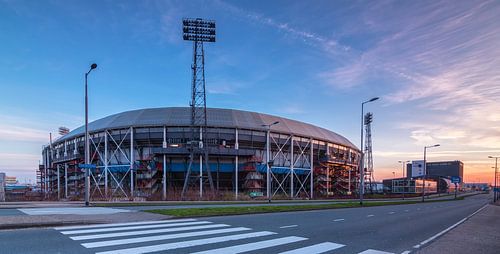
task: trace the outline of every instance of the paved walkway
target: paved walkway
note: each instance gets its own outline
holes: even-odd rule
[[[488,205],[488,206],[457,227],[422,249],[416,252],[420,254],[432,254],[451,253],[458,254],[463,253],[486,254],[493,253],[491,254],[500,253],[500,205]]]
[[[5,229],[27,228],[34,227],[46,227],[72,225],[110,223],[115,223],[139,221],[162,220],[170,218],[170,216],[134,211],[112,208],[91,207],[85,208],[64,208],[46,208],[18,209],[27,214],[25,215],[0,216],[0,230]]]

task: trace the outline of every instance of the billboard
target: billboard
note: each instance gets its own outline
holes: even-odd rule
[[[424,168],[424,161],[422,160],[415,160],[417,161],[412,161],[412,164],[411,177],[417,177],[425,175]]]

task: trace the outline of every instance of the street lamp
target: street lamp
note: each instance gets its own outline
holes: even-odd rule
[[[403,186],[403,190],[402,194],[403,195],[402,197],[404,201],[405,198],[405,193],[407,185],[407,181],[408,182],[406,178],[405,177],[405,164],[406,164],[411,161],[407,160],[405,161],[399,161],[397,162],[402,164],[402,170]]]
[[[360,138],[361,142],[360,149],[360,157],[359,168],[360,180],[359,193],[359,197],[360,205],[364,204],[363,203],[364,183],[364,163],[363,142],[363,132],[364,122],[363,124],[364,118],[364,104],[375,101],[379,99],[379,97],[375,97],[371,99],[363,102],[362,101],[361,108],[361,133]]]
[[[270,134],[271,126],[278,124],[279,124],[279,121],[276,121],[270,124],[263,124],[260,126],[265,127],[266,127],[266,192],[269,204],[271,201],[270,178],[270,169],[272,161],[270,159]]]
[[[500,158],[500,156],[488,156],[488,158],[493,159],[494,157],[495,161],[495,169],[494,182],[494,186],[493,191],[494,197],[493,201],[494,203],[498,200],[497,189],[497,180],[498,162],[498,158]]]
[[[85,206],[89,206],[90,192],[90,170],[89,166],[90,162],[90,152],[89,143],[88,122],[88,87],[87,83],[88,77],[89,74],[92,70],[97,68],[97,64],[93,63],[90,67],[89,71],[85,73],[85,164],[87,164],[85,170]]]
[[[436,145],[428,146],[424,146],[424,175],[423,180],[422,197],[422,202],[424,202],[425,194],[425,181],[427,174],[426,157],[426,150],[429,148],[438,147],[441,145],[439,144],[434,144]]]

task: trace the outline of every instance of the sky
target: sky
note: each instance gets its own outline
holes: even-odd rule
[[[75,129],[84,123],[84,74],[93,62],[99,65],[89,76],[89,118],[93,120],[128,110],[153,107],[189,106],[192,44],[182,40],[181,20],[187,17],[211,19],[217,21],[217,42],[205,46],[207,106],[247,110],[281,116],[317,125],[341,134],[359,146],[361,102],[376,96],[382,99],[365,105],[365,110],[373,113],[372,135],[375,179],[402,176],[400,160],[422,160],[424,146],[440,143],[440,147],[428,149],[427,161],[458,160],[465,162],[465,182],[493,182],[494,162],[488,155],[500,157],[500,1],[290,1],[154,1],[24,1],[0,0],[0,170],[23,181],[33,181],[43,145],[48,144],[50,132],[56,133],[59,126]]]

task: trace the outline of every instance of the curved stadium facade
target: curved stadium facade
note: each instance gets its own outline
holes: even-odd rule
[[[208,168],[212,178],[215,191],[203,197],[213,199],[258,197],[267,195],[266,171],[269,165],[270,195],[275,198],[316,198],[340,195],[356,189],[359,149],[344,137],[334,132],[309,124],[285,118],[259,113],[237,110],[208,108],[205,142],[209,159]],[[96,168],[91,170],[91,200],[137,199],[144,200],[179,199],[189,163],[191,132],[191,112],[189,107],[173,108],[154,108],[129,111],[112,115],[92,122],[89,126],[91,164],[95,164]],[[42,190],[51,198],[84,199],[84,173],[80,167],[84,160],[84,127],[79,127],[42,149],[43,163],[37,171]],[[193,170],[207,172],[207,168],[195,158]],[[193,186],[190,198],[196,198],[197,187]],[[268,144],[270,156],[266,159]]]

